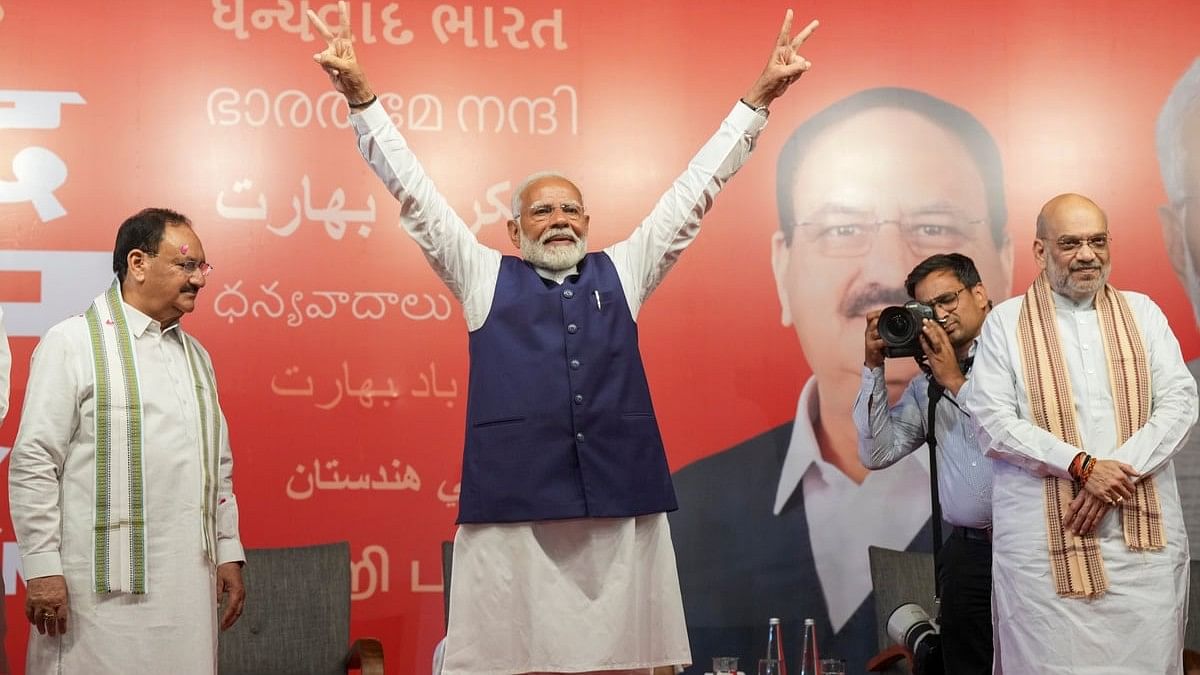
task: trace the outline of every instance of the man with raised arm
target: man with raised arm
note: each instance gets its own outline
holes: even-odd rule
[[[463,306],[470,336],[470,377],[458,531],[455,543],[444,673],[451,675],[534,673],[641,673],[691,662],[666,511],[676,509],[676,500],[638,348],[636,319],[641,306],[694,238],[717,193],[746,160],[767,120],[767,107],[811,66],[797,51],[816,27],[815,21],[793,38],[789,10],[764,71],[630,237],[599,252],[586,251],[589,220],[580,189],[566,177],[551,173],[533,173],[515,190],[508,234],[523,257],[506,256],[481,244],[436,189],[373,93],[353,49],[346,2],[340,2],[340,26],[332,30],[309,12],[329,46],[314,57],[349,103],[360,152],[401,205],[401,223]]]

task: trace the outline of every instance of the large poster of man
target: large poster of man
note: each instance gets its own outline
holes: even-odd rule
[[[871,473],[859,461],[857,435],[847,409],[859,390],[863,358],[861,338],[868,312],[909,301],[903,281],[915,264],[936,253],[962,252],[975,260],[985,285],[1000,298],[1007,297],[1012,277],[1012,243],[1009,236],[1002,163],[996,143],[979,121],[963,108],[916,90],[888,87],[857,92],[813,115],[794,130],[778,156],[776,188],[779,229],[771,238],[771,259],[784,327],[793,327],[814,373],[802,389],[794,421],[678,470],[675,479],[681,509],[671,517],[676,545],[692,555],[681,556],[680,569],[694,653],[748,653],[760,640],[762,611],[783,619],[790,637],[799,638],[804,618],[815,618],[833,653],[854,655],[850,667],[859,671],[874,649],[875,624],[866,546],[930,549],[927,459],[918,453],[883,472]],[[889,388],[893,401],[915,373],[915,363],[908,360],[888,366]],[[715,538],[740,551],[738,569],[731,569],[724,549],[702,545]]]
[[[1200,206],[1197,200],[1200,196],[1200,59],[1196,59],[1185,71],[1170,92],[1159,114],[1156,130],[1156,147],[1167,203],[1159,207],[1164,242],[1172,268],[1186,292],[1198,323],[1200,323]],[[1176,462],[1179,491],[1193,557],[1200,553],[1200,432],[1193,428],[1186,447],[1180,454]],[[1191,372],[1200,382],[1200,356],[1187,362]]]

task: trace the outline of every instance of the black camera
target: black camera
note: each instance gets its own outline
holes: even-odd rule
[[[944,675],[945,669],[941,649],[941,638],[939,629],[920,605],[911,602],[900,605],[892,612],[887,621],[887,634],[898,644],[905,646],[913,656],[912,671],[914,675]]]
[[[902,306],[893,306],[883,309],[879,317],[877,328],[879,334],[885,344],[884,351],[885,358],[911,356],[923,359],[924,353],[920,341],[923,319],[938,321],[933,307],[916,301],[910,301]]]

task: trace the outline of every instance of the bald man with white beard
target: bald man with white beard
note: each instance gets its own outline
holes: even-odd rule
[[[1189,585],[1189,555],[1173,461],[1197,416],[1197,386],[1185,367],[1178,343],[1162,310],[1145,294],[1118,290],[1108,283],[1115,253],[1106,215],[1090,198],[1066,193],[1048,201],[1039,215],[1032,253],[1042,271],[1025,294],[995,306],[983,328],[970,380],[960,389],[959,401],[978,424],[980,443],[994,460],[992,502],[994,673],[1181,674]]]

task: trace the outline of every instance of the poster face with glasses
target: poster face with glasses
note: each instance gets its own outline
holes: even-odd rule
[[[816,0],[794,8],[823,25],[802,51],[814,67],[775,104],[752,157],[720,194],[696,240],[637,316],[641,348],[681,506],[671,519],[695,662],[729,653],[756,664],[770,615],[783,617],[789,651],[806,616],[816,618],[819,638],[856,673],[876,642],[865,546],[927,547],[929,508],[926,466],[916,457],[888,470],[901,491],[887,497],[820,501],[810,468],[839,495],[873,482],[858,461],[850,410],[860,383],[865,312],[908,300],[902,281],[929,254],[958,250],[974,259],[993,301],[1023,292],[1037,273],[1031,250],[1038,207],[1058,192],[1086,193],[1107,210],[1115,286],[1147,293],[1163,307],[1189,361],[1199,357],[1200,180],[1195,27],[1200,5],[1182,0],[1132,4]],[[13,354],[12,409],[0,432],[5,456],[17,435],[32,351],[50,326],[80,311],[109,283],[115,228],[143,206],[167,206],[190,216],[213,269],[183,325],[211,352],[230,429],[244,544],[263,548],[349,540],[352,560],[353,635],[382,638],[391,672],[425,672],[443,627],[440,543],[455,534],[467,394],[467,326],[462,308],[399,225],[400,206],[359,156],[345,103],[310,57],[321,45],[302,8],[333,21],[337,5],[293,0],[219,0],[40,3],[0,0],[0,38],[7,54],[0,100],[0,300]],[[785,3],[512,1],[498,4],[373,1],[350,3],[358,51],[384,107],[448,202],[482,244],[516,256],[506,228],[513,191],[526,175],[551,168],[572,177],[582,190],[593,251],[627,238],[761,71],[786,8]],[[27,631],[19,550],[6,517],[0,515],[9,665],[22,670]],[[1185,508],[1200,525],[1200,460],[1177,460]],[[896,395],[917,370],[899,360],[886,364],[889,389]]]

